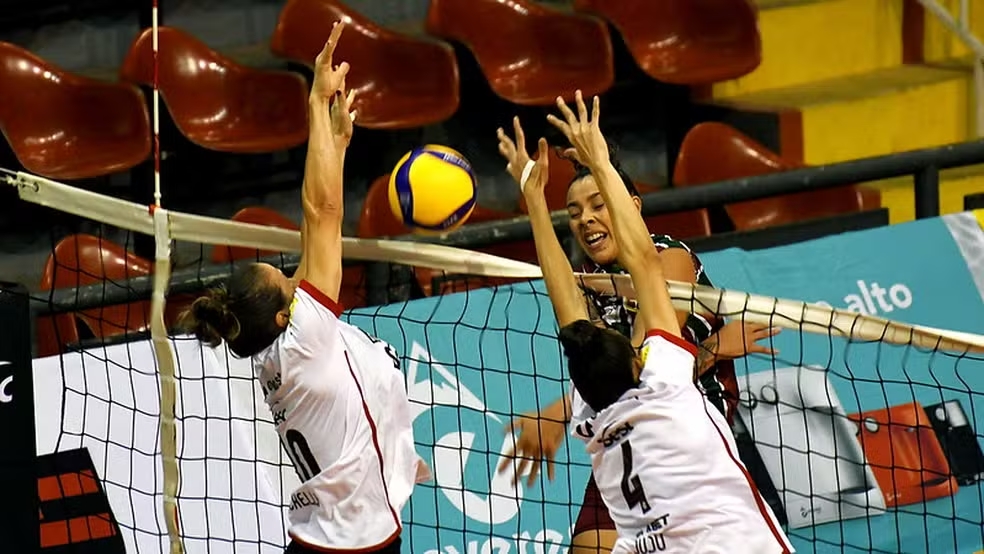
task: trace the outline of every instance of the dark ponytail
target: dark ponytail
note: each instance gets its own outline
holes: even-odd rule
[[[284,291],[263,274],[263,264],[254,263],[236,270],[226,284],[209,289],[205,295],[195,300],[189,309],[182,314],[178,325],[182,330],[194,334],[198,340],[214,348],[224,341],[235,356],[242,358],[253,356],[270,346],[284,330],[277,323],[277,314],[288,307],[290,299],[285,297]]]
[[[628,390],[638,385],[635,373],[636,353],[629,340],[617,332],[610,329],[600,328],[586,320],[578,320],[561,328],[558,336],[568,363],[568,368],[572,382],[583,400],[596,412],[604,409],[616,401]]]

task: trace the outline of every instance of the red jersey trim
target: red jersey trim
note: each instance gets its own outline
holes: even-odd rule
[[[344,310],[341,304],[340,304],[321,291],[307,280],[303,280],[298,284],[299,288],[309,294],[314,299],[332,312],[337,317],[341,317],[340,316]]]
[[[742,473],[748,485],[756,505],[761,516],[778,544],[782,549],[783,554],[790,554],[792,551],[787,541],[778,529],[773,518],[769,517],[765,502],[758,490],[753,479],[744,466],[738,459],[732,451],[723,433],[707,410],[708,403],[704,401],[704,412],[710,421],[720,439],[722,444],[730,459]]]
[[[315,545],[306,542],[288,533],[291,539],[301,545],[308,549],[329,554],[366,554],[379,551],[388,546],[400,537],[402,529],[399,526],[396,531],[389,537],[382,542],[374,546],[352,549],[348,549],[328,548]]]
[[[656,337],[660,337],[673,344],[687,351],[696,357],[698,353],[698,350],[696,346],[679,336],[674,335],[662,329],[651,329],[646,334],[646,338]]]

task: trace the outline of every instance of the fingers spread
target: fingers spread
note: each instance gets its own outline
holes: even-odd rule
[[[591,120],[596,125],[600,117],[600,98],[596,95],[593,99],[592,113]]]
[[[525,135],[518,116],[513,117],[513,122],[515,137],[516,150],[521,151],[526,151],[525,146]]]
[[[583,96],[581,90],[577,90],[575,93],[575,102],[578,113],[579,122],[583,124],[588,123],[588,117],[587,110],[585,104],[583,100]]]
[[[559,110],[566,120],[569,126],[573,127],[577,123],[577,119],[562,97],[558,96],[556,102]]]
[[[551,114],[547,116],[547,121],[552,125],[558,129],[569,141],[572,139],[572,135],[571,126],[564,121]]]

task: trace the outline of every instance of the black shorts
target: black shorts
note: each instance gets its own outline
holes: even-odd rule
[[[284,554],[323,554],[326,552],[333,552],[333,550],[325,548],[318,548],[305,545],[293,539],[284,552]],[[368,554],[401,554],[401,546],[402,542],[400,537],[397,538],[381,548],[375,550],[361,549],[352,551]]]

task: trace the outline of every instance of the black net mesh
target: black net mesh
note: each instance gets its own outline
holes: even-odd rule
[[[741,459],[800,552],[972,552],[984,542],[984,506],[977,483],[984,469],[980,443],[982,358],[912,345],[892,345],[873,337],[851,341],[831,333],[799,333],[789,313],[753,313],[755,322],[783,320],[786,330],[765,345],[780,349],[776,357],[754,355],[736,361],[737,400],[733,423]],[[353,306],[342,318],[395,347],[406,375],[418,451],[433,470],[434,480],[418,486],[404,513],[403,551],[416,553],[515,552],[564,552],[570,547],[575,521],[580,532],[595,527],[581,509],[591,468],[581,443],[564,440],[554,456],[554,479],[513,486],[511,471],[496,472],[513,440],[506,427],[519,415],[537,413],[567,392],[553,314],[542,283],[450,275],[382,264],[347,267],[343,296]],[[75,301],[80,310],[38,318],[35,346],[43,356],[35,362],[39,454],[49,456],[44,475],[69,475],[52,490],[51,480],[41,483],[42,524],[55,522],[44,534],[50,542],[103,538],[125,543],[127,552],[166,552],[168,540],[163,516],[158,369],[147,334],[146,283],[130,280],[151,270],[133,251],[129,234],[93,227],[89,233],[57,240],[44,277],[57,291],[34,293],[47,309]],[[287,542],[285,516],[298,477],[280,443],[249,363],[177,334],[171,341],[178,359],[178,454],[182,479],[179,494],[181,533],[187,552],[281,552]],[[214,258],[212,247],[185,244],[175,247],[175,285],[169,295],[169,324],[196,294],[240,264],[263,259],[291,272],[295,257],[250,250],[236,260]],[[58,532],[78,509],[85,511],[87,534]],[[91,492],[93,509],[69,502],[68,486]],[[736,311],[727,320],[739,323],[749,311]],[[567,433],[556,421],[543,432]]]

